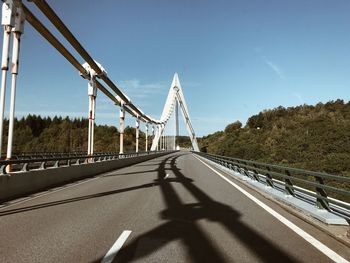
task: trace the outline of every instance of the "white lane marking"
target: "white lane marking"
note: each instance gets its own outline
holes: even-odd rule
[[[116,255],[119,251],[131,233],[133,231],[127,230],[125,230],[119,237],[107,253],[102,260],[101,263],[108,263],[112,262]]]
[[[193,156],[197,159],[223,179],[234,187],[241,192],[250,199],[269,213],[274,217],[293,231],[301,237],[312,245],[321,252],[334,261],[338,263],[350,263],[338,254],[306,232],[287,219],[271,208],[259,200],[249,193],[233,182],[228,179],[222,174],[211,167],[206,163],[200,159],[196,156]]]
[[[165,174],[167,175],[163,178],[166,179],[171,175],[169,174]]]

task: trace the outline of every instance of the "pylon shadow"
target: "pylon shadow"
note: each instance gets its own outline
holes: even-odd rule
[[[262,236],[240,220],[241,214],[228,205],[216,201],[198,187],[193,180],[185,176],[176,165],[176,159],[183,155],[176,154],[166,158],[161,163],[158,170],[158,183],[167,208],[159,214],[163,219],[167,220],[165,223],[151,230],[136,237],[119,252],[117,257],[119,262],[130,262],[134,260],[141,260],[155,252],[171,242],[179,240],[185,245],[188,258],[186,261],[195,262],[232,262],[233,259],[228,260],[220,249],[220,244],[214,244],[212,240],[204,233],[198,225],[197,220],[204,219],[214,221],[221,225],[237,240],[244,244],[246,248],[263,262],[297,262],[297,260],[286,252],[277,247],[273,243]],[[168,159],[172,159],[170,165],[172,170],[176,177],[176,182],[181,183],[184,188],[199,202],[186,205],[182,203],[172,184],[174,182],[165,179],[165,164]],[[157,241],[159,242],[148,242],[147,246],[140,246],[143,240]]]

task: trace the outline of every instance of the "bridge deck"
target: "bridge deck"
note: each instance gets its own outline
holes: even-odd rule
[[[0,262],[100,262],[124,230],[132,231],[116,258],[120,262],[287,262],[331,262],[331,260],[244,195],[222,179],[190,153],[175,153],[132,166],[64,187],[0,209]],[[337,253],[350,260],[349,249],[315,228],[290,214],[275,204],[241,185],[247,191],[322,242]]]

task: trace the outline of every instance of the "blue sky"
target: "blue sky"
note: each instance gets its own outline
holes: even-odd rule
[[[196,133],[200,136],[222,129],[228,124],[240,119],[244,124],[248,117],[261,111],[281,105],[285,107],[303,104],[314,104],[339,99],[350,100],[350,2],[346,0],[245,0],[239,1],[171,0],[100,0],[52,1],[48,2],[94,58],[103,65],[111,79],[145,112],[157,118],[161,113],[174,72],[178,71]],[[22,42],[20,72],[18,81],[16,115],[21,116],[29,114],[58,115],[77,117],[88,116],[87,82],[79,76],[78,72],[43,39],[30,25],[26,24]],[[98,96],[96,117],[99,124],[118,125],[119,110],[100,92]],[[46,25],[50,25],[31,2],[24,2]]]

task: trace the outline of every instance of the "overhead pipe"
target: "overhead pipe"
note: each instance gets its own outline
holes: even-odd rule
[[[53,47],[55,47],[58,52],[65,57],[68,61],[72,65],[79,71],[81,75],[89,79],[89,74],[85,69],[79,62],[63,45],[41,22],[35,17],[29,9],[22,5],[24,12],[26,16],[26,20],[49,42]],[[114,95],[109,91],[96,79],[96,83],[98,88],[117,105],[120,106],[120,101],[118,101]],[[125,106],[125,109],[129,114],[134,115],[134,113]]]
[[[87,73],[84,68],[74,56],[67,50],[51,32],[41,23],[27,7],[23,4],[22,3],[22,8],[25,14],[25,18],[51,45],[57,49],[57,51],[67,59],[82,75],[86,75]]]
[[[55,12],[47,3],[46,1],[42,0],[32,0],[35,4],[45,15],[50,21],[75,49],[81,56],[91,67],[97,74],[101,74],[99,67],[92,58],[75,37],[72,33]],[[125,105],[127,105],[133,110],[141,117],[147,121],[152,122],[154,121],[149,117],[140,111],[122,91],[109,79],[107,75],[103,75],[99,77],[120,97],[124,101]]]

